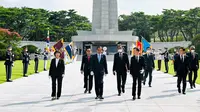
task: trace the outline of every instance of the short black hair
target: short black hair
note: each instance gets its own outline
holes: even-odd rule
[[[57,51],[55,51],[54,53],[54,57],[58,52],[61,56],[61,52]]]
[[[134,48],[135,50],[139,52],[140,51],[139,48],[135,47]]]
[[[102,46],[97,46],[97,50],[100,48],[102,48]]]
[[[185,48],[184,47],[180,47],[179,50],[182,49],[184,52],[185,50]]]

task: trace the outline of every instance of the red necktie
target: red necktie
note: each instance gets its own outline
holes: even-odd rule
[[[90,56],[88,56],[88,63],[90,60]]]

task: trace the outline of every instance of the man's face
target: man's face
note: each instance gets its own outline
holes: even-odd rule
[[[55,56],[56,58],[60,58],[60,53],[56,53]]]
[[[91,55],[91,49],[87,49],[86,53],[88,56]]]
[[[180,49],[179,52],[180,55],[183,55],[184,53],[183,49]]]
[[[97,49],[97,53],[100,54],[102,53],[102,47],[101,47]]]
[[[137,55],[140,53],[135,49],[134,50],[134,54]]]

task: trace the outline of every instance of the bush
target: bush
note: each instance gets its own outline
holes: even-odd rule
[[[29,45],[21,47],[24,49],[27,47],[28,48],[28,52],[31,53],[35,53],[38,48],[36,46],[32,45]]]
[[[199,55],[200,53],[200,34],[196,35],[192,40],[192,44],[196,47],[196,51]],[[200,55],[199,58],[200,60]]]
[[[6,51],[8,50],[5,49],[0,49],[0,60],[5,60],[6,55]]]

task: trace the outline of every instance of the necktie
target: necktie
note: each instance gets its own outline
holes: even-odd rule
[[[122,53],[120,53],[120,57],[122,60]]]
[[[98,59],[99,63],[101,60],[101,56],[102,55],[98,54]]]
[[[88,63],[90,60],[90,56],[88,56]]]
[[[195,59],[195,54],[193,52],[193,59]]]

